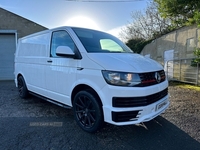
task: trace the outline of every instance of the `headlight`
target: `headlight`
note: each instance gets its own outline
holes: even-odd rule
[[[139,75],[136,73],[127,73],[123,72],[107,71],[103,70],[102,73],[104,78],[108,84],[119,86],[134,86],[141,83],[141,81]]]

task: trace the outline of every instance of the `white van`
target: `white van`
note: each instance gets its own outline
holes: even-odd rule
[[[166,110],[169,105],[168,94],[168,83],[162,66],[153,60],[144,57],[138,54],[134,54],[126,45],[115,37],[106,33],[89,29],[74,27],[62,27],[44,31],[19,39],[15,57],[15,83],[18,88],[20,97],[25,98],[30,93],[41,97],[56,104],[73,108],[75,119],[80,127],[87,132],[95,132],[100,128],[103,122],[107,122],[116,125],[126,125],[135,124],[148,121],[156,117]]]

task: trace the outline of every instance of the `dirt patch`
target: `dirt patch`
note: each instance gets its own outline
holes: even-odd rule
[[[171,104],[167,111],[163,114],[161,115],[165,118],[172,123],[177,126],[199,142],[200,142],[200,91],[189,89],[183,88],[176,84],[172,83],[171,82],[169,88],[170,100]]]

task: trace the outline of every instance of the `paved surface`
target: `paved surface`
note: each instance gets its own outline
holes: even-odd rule
[[[69,150],[82,150],[86,149],[99,150],[115,150],[119,149],[134,150],[200,150],[200,143],[187,134],[177,126],[176,126],[164,118],[160,116],[149,122],[140,125],[122,126],[120,127],[107,124],[105,126],[101,131],[94,134],[90,134],[83,131],[77,126],[73,118],[72,110],[65,109],[47,102],[35,97],[31,97],[26,100],[19,98],[16,87],[12,81],[0,81],[0,150],[35,150],[33,149],[42,150]]]

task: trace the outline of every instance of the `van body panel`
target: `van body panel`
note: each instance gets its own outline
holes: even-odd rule
[[[65,86],[60,86],[63,85],[72,85],[76,80],[77,62],[79,60],[75,60],[71,58],[50,58],[51,62],[47,65],[45,66],[46,78],[45,76],[46,88],[47,90],[49,95],[48,97],[58,101],[67,105],[71,104],[70,103],[69,99],[70,93],[69,88],[68,88]],[[67,99],[64,98],[68,97],[67,98]]]
[[[81,54],[83,58],[82,59],[82,60],[78,62],[78,66],[79,68],[83,68],[95,70],[104,70],[105,69],[102,65],[95,62],[94,61],[86,52],[82,52]]]
[[[43,31],[38,34],[34,34],[26,37],[27,38],[23,38],[19,39],[17,49],[21,49],[16,51],[15,58],[15,68],[19,68],[16,70],[22,70],[20,71],[25,79],[27,86],[29,90],[42,95],[47,96],[46,90],[46,84],[45,79],[44,81],[46,75],[45,71],[45,67],[47,64],[47,62],[49,54],[50,32],[48,31]],[[16,76],[19,72],[15,72]]]
[[[88,56],[95,62],[102,65],[107,70],[113,70],[126,72],[130,72],[143,73],[145,69],[145,72],[157,71],[158,69],[162,70],[162,66],[156,62],[142,56],[138,54],[130,53],[105,53],[99,54],[93,53],[89,53]]]

